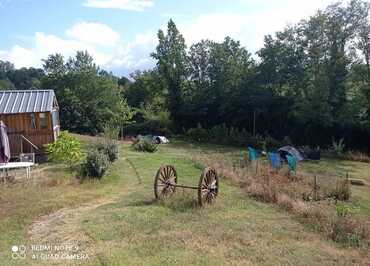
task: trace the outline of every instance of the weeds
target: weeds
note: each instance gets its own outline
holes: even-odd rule
[[[311,225],[327,235],[332,240],[351,246],[358,247],[369,240],[366,224],[360,223],[356,217],[352,216],[351,210],[341,202],[348,200],[350,196],[350,184],[348,179],[335,181],[333,177],[328,176],[321,178],[319,184],[311,177],[296,175],[294,179],[289,178],[282,170],[278,172],[272,172],[267,165],[260,161],[258,167],[250,164],[246,166],[243,163],[242,156],[227,156],[220,154],[214,154],[201,157],[194,156],[194,160],[215,168],[220,175],[226,178],[235,184],[245,189],[249,196],[260,201],[275,204],[281,208],[294,214],[303,223]],[[336,204],[333,204],[332,198]]]

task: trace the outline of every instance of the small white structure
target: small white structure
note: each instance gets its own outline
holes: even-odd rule
[[[157,144],[168,144],[170,141],[164,136],[154,136],[153,138],[153,142]]]

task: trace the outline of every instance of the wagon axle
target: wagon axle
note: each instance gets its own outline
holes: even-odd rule
[[[205,168],[200,177],[198,187],[193,186],[181,185],[177,184],[177,174],[176,170],[173,166],[169,165],[164,165],[166,166],[161,166],[157,172],[154,183],[154,192],[156,199],[163,199],[168,197],[172,195],[176,190],[176,188],[181,188],[197,190],[198,192],[198,202],[200,206],[207,204],[212,204],[215,200],[218,194],[218,186],[219,188],[217,172],[214,169],[209,167]]]

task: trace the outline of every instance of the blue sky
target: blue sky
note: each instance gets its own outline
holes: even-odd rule
[[[220,41],[227,35],[239,40],[252,54],[263,45],[263,36],[281,29],[287,24],[296,22],[313,14],[317,9],[325,7],[333,1],[327,0],[312,0],[308,1],[288,0],[193,0],[181,1],[159,0],[20,0],[0,0],[0,60],[7,60],[13,62],[17,68],[24,67],[41,67],[42,63],[41,59],[52,53],[61,53],[67,58],[75,54],[76,50],[87,50],[93,55],[97,63],[105,69],[112,71],[118,75],[127,75],[135,70],[142,70],[152,67],[154,63],[149,55],[154,49],[156,45],[156,33],[160,28],[164,29],[169,18],[173,18],[186,39],[188,46],[204,38]]]

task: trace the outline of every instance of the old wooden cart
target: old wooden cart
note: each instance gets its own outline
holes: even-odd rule
[[[198,202],[200,206],[207,204],[212,204],[215,200],[218,194],[219,184],[218,176],[216,172],[213,168],[209,167],[205,168],[200,177],[199,182],[197,187],[193,186],[181,185],[177,184],[177,173],[175,167],[170,165],[164,165],[159,168],[155,177],[154,186],[154,192],[156,199],[164,199],[170,197],[176,190],[176,188],[181,188],[197,190],[198,192]]]

